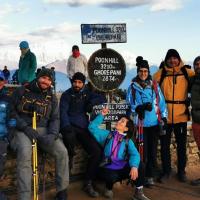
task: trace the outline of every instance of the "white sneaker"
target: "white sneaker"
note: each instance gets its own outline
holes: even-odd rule
[[[104,193],[103,195],[105,195],[103,196],[111,200],[113,199],[113,191],[111,190],[109,190],[105,188]]]

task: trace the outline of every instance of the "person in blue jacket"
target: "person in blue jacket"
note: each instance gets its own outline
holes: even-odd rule
[[[134,126],[132,121],[129,117],[125,116],[121,117],[115,126],[115,130],[111,131],[99,128],[99,127],[103,121],[105,115],[109,112],[108,108],[104,108],[100,114],[90,123],[88,128],[91,133],[99,144],[103,147],[103,159],[100,164],[99,175],[106,183],[106,187],[104,192],[104,196],[110,199],[114,198],[113,197],[113,191],[112,193],[113,184],[124,179],[130,178],[131,180],[135,181],[136,188],[135,193],[132,200],[150,200],[143,194],[143,188],[144,178],[143,169],[142,165],[140,161],[140,156],[133,142],[130,138],[131,138],[134,130]]]
[[[131,110],[135,117],[135,123],[138,128],[138,133],[137,137],[139,137],[144,141],[138,141],[143,144],[143,151],[140,152],[142,157],[145,164],[145,169],[146,185],[149,186],[154,185],[154,180],[156,163],[157,149],[157,145],[158,139],[162,129],[166,129],[167,123],[167,110],[165,100],[163,95],[159,86],[156,82],[152,81],[149,69],[148,61],[144,60],[142,56],[138,56],[136,60],[137,72],[137,76],[133,79],[131,84],[128,89],[127,96],[127,101],[131,106]],[[144,134],[141,138],[139,134]],[[164,131],[161,132],[164,133]]]
[[[0,179],[3,179],[3,176],[5,165],[7,154],[7,148],[13,132],[16,125],[15,114],[14,116],[13,108],[11,103],[11,99],[7,94],[6,88],[4,86],[6,82],[6,80],[2,72],[0,72]],[[5,195],[0,191],[0,199],[2,200],[7,199]]]

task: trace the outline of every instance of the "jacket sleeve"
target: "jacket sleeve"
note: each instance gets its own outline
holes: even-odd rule
[[[87,64],[88,66],[87,61],[87,60],[85,56],[83,54],[83,61],[85,74],[86,78],[88,79]]]
[[[60,126],[59,119],[59,110],[58,101],[56,97],[56,96],[53,95],[52,100],[52,109],[48,123],[48,134],[52,134],[56,135],[59,134],[59,124]]]
[[[16,89],[13,93],[11,99],[13,106],[13,115],[15,116],[16,120],[16,128],[21,131],[23,131],[28,125],[26,121],[18,115],[16,107],[17,107],[17,106],[20,102],[23,95],[25,91],[25,87],[23,86],[21,87]]]
[[[129,164],[131,168],[134,167],[138,168],[140,161],[140,157],[139,153],[136,148],[132,140],[130,139],[128,143],[128,148],[129,160]]]
[[[159,106],[161,114],[162,119],[163,118],[167,118],[168,114],[167,106],[165,100],[164,96],[158,84],[157,85],[158,89],[159,101]]]
[[[136,100],[134,98],[133,100],[132,89],[132,85],[130,85],[128,89],[126,97],[126,101],[130,104],[131,108],[131,110],[134,114],[135,112],[135,110],[138,105]]]
[[[153,80],[154,80],[159,83],[160,81],[162,70],[161,68],[160,70],[156,72],[153,76]]]
[[[72,67],[71,64],[71,56],[70,56],[67,61],[66,72],[67,72],[67,76],[70,78],[72,78],[71,67]]]
[[[32,75],[35,74],[35,73],[37,66],[36,56],[32,53],[31,52],[30,65],[28,71],[29,69],[29,73],[26,75],[28,75],[27,79],[28,81],[32,81]]]
[[[70,100],[70,97],[68,93],[64,92],[61,96],[60,103],[60,127],[61,129],[65,127],[66,126],[72,125],[70,123],[70,122],[68,113]]]
[[[91,121],[88,128],[90,132],[94,137],[99,144],[103,146],[108,135],[110,131],[104,129],[100,129],[99,127],[103,121],[104,118],[102,114],[100,114],[92,121]]]

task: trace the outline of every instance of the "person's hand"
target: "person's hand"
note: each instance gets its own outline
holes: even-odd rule
[[[107,115],[109,111],[108,107],[106,107],[102,109],[101,113],[103,116]]]
[[[37,131],[32,128],[28,126],[24,129],[24,132],[28,138],[32,141],[33,139],[36,140],[37,140],[38,135],[39,135]]]
[[[167,118],[163,117],[162,119],[163,125],[163,129],[166,130],[167,128]]]
[[[148,111],[152,111],[152,103],[148,102],[144,104],[144,109]]]
[[[66,126],[60,130],[61,134],[64,135],[70,133],[74,132],[73,131],[73,127],[70,125],[68,125]]]
[[[55,134],[44,134],[46,135],[39,136],[38,139],[39,144],[41,144],[45,146],[51,146],[57,138]]]
[[[136,180],[138,177],[138,169],[136,167],[132,167],[129,175],[130,175],[131,180]]]
[[[137,112],[138,116],[139,119],[142,120],[145,118],[145,114],[144,105],[138,105],[135,110]]]

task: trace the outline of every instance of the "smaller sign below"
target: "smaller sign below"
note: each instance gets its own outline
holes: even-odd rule
[[[108,103],[110,104],[105,103],[107,104],[97,105],[93,107],[93,111],[92,116],[96,116],[96,115],[100,114],[103,108],[108,107],[109,111],[109,113],[104,117],[104,121],[108,122],[112,122],[117,121],[124,115],[127,115],[128,111],[129,111],[130,105],[126,103]]]
[[[126,24],[124,23],[120,24],[81,24],[81,28],[82,42],[84,44],[111,43],[126,43],[127,41],[126,28]]]

